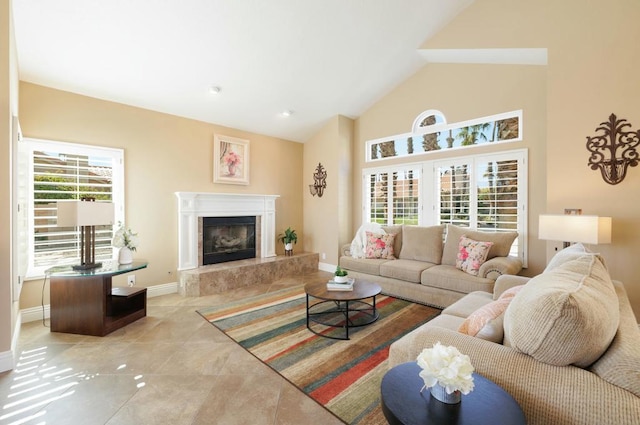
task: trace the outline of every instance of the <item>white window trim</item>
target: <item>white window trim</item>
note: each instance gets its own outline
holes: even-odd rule
[[[33,152],[38,150],[49,151],[62,151],[82,155],[109,156],[115,159],[112,171],[112,201],[114,205],[114,226],[119,222],[124,222],[124,150],[120,149],[47,140],[24,137],[28,154],[28,200],[27,204],[28,238],[28,265],[26,279],[38,279],[44,277],[47,267],[34,267],[34,208],[34,169]],[[117,260],[117,250],[114,250],[112,260]]]
[[[411,132],[384,137],[366,141],[365,146],[364,159],[365,163],[374,163],[382,161],[396,160],[399,158],[410,158],[418,155],[422,156],[437,153],[449,152],[450,153],[462,150],[468,151],[490,146],[509,144],[522,141],[524,136],[523,111],[521,110],[512,111],[449,124],[442,124],[423,127],[419,127],[419,131],[415,132],[415,121],[413,125],[413,131]],[[459,146],[426,152],[416,152],[412,154],[383,158],[371,159],[371,146],[378,143],[391,141],[397,139],[418,138],[426,134],[458,129],[488,122],[501,120],[515,117],[519,118],[519,137],[513,139],[497,141],[468,146]],[[438,112],[435,110],[429,110],[419,115],[417,119],[422,117],[427,112]],[[428,115],[433,115],[433,113],[429,113]]]
[[[439,224],[439,215],[436,210],[439,203],[440,193],[437,189],[436,184],[439,180],[436,174],[438,165],[466,164],[487,161],[506,160],[517,159],[519,163],[518,182],[518,253],[525,269],[528,265],[528,256],[527,252],[528,240],[528,219],[527,215],[528,195],[528,149],[516,149],[484,154],[480,154],[450,157],[417,163],[383,166],[362,169],[362,223],[369,222],[368,199],[368,187],[367,176],[371,174],[399,171],[418,168],[422,170],[419,179],[419,225],[430,226]],[[471,197],[470,209],[476,212],[476,197]],[[474,171],[470,183],[470,187],[475,187],[476,176]]]
[[[422,166],[422,163],[413,163],[409,164],[404,164],[393,166],[376,167],[363,169],[361,178],[362,180],[362,214],[363,222],[368,222],[369,220],[368,211],[370,203],[369,202],[369,192],[364,190],[368,185],[367,176],[379,173],[389,173],[413,170],[418,170],[419,174],[418,179],[418,186],[415,192],[419,194],[418,206],[419,216],[418,215],[419,225],[423,219],[424,213],[423,202],[422,198],[423,188],[422,179],[424,174]],[[388,205],[392,205],[393,195],[392,191],[388,191]],[[387,225],[391,225],[393,224],[388,222]],[[387,217],[388,221],[391,217]]]

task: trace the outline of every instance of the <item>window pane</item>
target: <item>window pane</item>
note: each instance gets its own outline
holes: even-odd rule
[[[416,224],[420,221],[419,212],[419,191],[420,169],[406,169],[383,171],[365,175],[368,211],[366,215],[366,220],[384,225],[395,224]]]
[[[417,225],[419,221],[418,210],[418,173],[414,170],[406,170],[393,173],[393,224],[404,224]]]
[[[456,123],[439,125],[431,130],[429,127],[438,123],[435,115],[431,115],[424,118],[418,127],[413,129],[414,133],[408,133],[390,138],[384,138],[367,142],[369,156],[366,161],[373,161],[388,158],[409,156],[439,150],[455,149],[490,143],[522,140],[521,125],[522,111],[514,111]]]
[[[113,172],[114,158],[106,156],[79,155],[74,153],[33,150],[33,163],[33,267],[39,268],[76,262],[80,259],[79,227],[57,227],[56,213],[58,201],[77,199],[87,196],[96,198],[96,202],[104,201],[113,202]],[[112,225],[96,227],[96,247],[95,256],[97,261],[110,260],[114,254],[111,246],[112,232]]]
[[[478,229],[482,230],[505,231],[518,231],[518,160],[507,160],[505,161],[492,161],[478,164],[477,188],[478,194],[477,211]],[[512,247],[512,254],[517,254],[517,240]]]
[[[440,201],[439,220],[440,224],[452,224],[464,227],[470,226],[470,186],[469,165],[465,164],[461,165],[442,167],[438,169]]]
[[[388,173],[378,173],[369,175],[369,212],[370,210],[369,221],[385,225],[388,223]]]

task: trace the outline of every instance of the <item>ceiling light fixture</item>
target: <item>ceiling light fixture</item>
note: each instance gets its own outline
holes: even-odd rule
[[[215,95],[220,93],[221,92],[221,88],[218,86],[211,86],[209,89],[209,91],[210,93]]]
[[[291,110],[285,110],[280,114],[284,117],[290,117],[294,112]]]

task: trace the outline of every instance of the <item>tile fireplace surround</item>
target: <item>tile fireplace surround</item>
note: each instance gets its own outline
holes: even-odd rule
[[[181,192],[175,192],[178,199],[178,254],[179,294],[183,296],[195,296],[210,295],[227,290],[250,285],[257,282],[266,283],[283,277],[314,272],[318,270],[319,255],[315,253],[297,253],[293,256],[276,256],[275,249],[276,232],[275,225],[275,201],[279,195],[257,195]],[[233,216],[256,216],[256,258],[202,266],[201,243],[201,229],[202,217],[230,217]]]
[[[275,202],[279,195],[228,194],[219,193],[175,192],[178,199],[178,271],[192,269],[201,266],[200,239],[198,220],[203,217],[257,216],[261,225],[256,230],[261,236],[260,246],[256,247],[260,258],[275,257],[275,240],[276,236],[275,221]]]

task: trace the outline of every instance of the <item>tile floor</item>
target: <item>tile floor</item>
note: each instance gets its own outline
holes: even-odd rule
[[[19,364],[14,370],[0,374],[0,424],[144,425],[267,424],[336,424],[343,423],[275,372],[248,353],[196,313],[199,308],[222,304],[228,301],[328,278],[330,273],[319,272],[281,280],[271,284],[239,289],[216,295],[188,298],[173,294],[148,299],[147,316],[102,338],[50,332],[41,321],[22,325],[19,345],[21,354]]]

